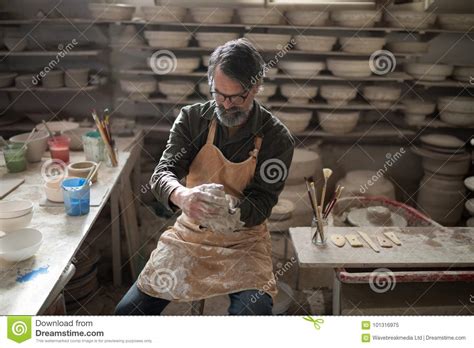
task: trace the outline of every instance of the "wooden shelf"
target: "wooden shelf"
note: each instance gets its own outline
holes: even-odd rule
[[[0,26],[5,25],[15,25],[38,24],[42,23],[53,24],[63,24],[70,25],[71,23],[80,25],[81,24],[106,24],[117,23],[119,22],[104,20],[98,20],[86,18],[34,18],[30,19],[8,19],[0,20]]]
[[[164,22],[148,21],[138,19],[136,20],[120,22],[124,24],[149,25],[160,25],[174,27],[194,27],[205,28],[209,27],[216,28],[240,28],[246,30],[251,30],[256,28],[267,29],[284,29],[297,31],[304,30],[305,32],[314,30],[319,31],[327,30],[328,31],[344,31],[367,32],[382,32],[386,33],[397,32],[404,32],[424,34],[425,33],[465,33],[465,31],[458,31],[439,28],[415,29],[410,29],[399,27],[390,27],[386,25],[387,24],[374,27],[366,27],[362,28],[354,27],[344,27],[332,25],[324,26],[297,26],[289,24],[270,25],[233,23],[223,24],[210,24],[194,22],[190,22],[180,23],[176,22],[168,23]]]
[[[12,87],[10,87],[0,88],[0,91],[7,92],[56,92],[54,93],[61,92],[66,92],[87,91],[92,91],[98,89],[99,86],[86,86],[88,87],[76,88],[65,87],[57,88],[53,88],[35,87],[27,89]]]
[[[61,51],[57,50],[51,50],[41,51],[37,50],[27,51],[14,51],[0,50],[0,56],[24,56],[28,57],[33,56],[55,56]],[[98,49],[90,49],[78,50],[74,49],[66,54],[65,56],[94,56],[100,54],[102,50]]]
[[[343,78],[328,74],[323,74],[307,77],[290,76],[285,74],[277,74],[273,76],[268,76],[266,80],[289,80],[334,81],[376,81],[380,82],[385,81],[397,81],[401,82],[414,79],[410,75],[400,72],[395,72],[382,76],[373,75],[368,77],[353,77]],[[208,73],[199,71],[187,73],[174,73],[172,72],[165,75],[157,75],[150,69],[123,69],[118,72],[122,74],[145,75],[153,75],[167,77],[171,76],[178,77],[206,77]]]
[[[147,45],[125,45],[116,44],[108,46],[113,49],[117,49],[121,51],[126,50],[156,51],[161,50],[169,50],[175,52],[182,52],[205,53],[212,53],[213,49],[209,48],[197,47],[191,47],[171,48],[161,47],[159,48],[155,47],[151,47]],[[321,56],[366,57],[370,57],[371,54],[357,53],[352,53],[341,51],[326,51],[322,52],[312,51],[305,51],[292,49],[285,54],[294,55],[304,55]],[[404,58],[420,57],[423,54],[396,53],[392,53],[397,57]],[[279,51],[275,50],[259,50],[259,52],[269,54],[275,54]]]
[[[474,81],[473,79],[473,83],[465,82],[458,81],[450,79],[448,79],[444,81],[431,81],[413,80],[413,84],[422,86],[426,88],[436,87],[445,88],[474,88]]]
[[[285,101],[269,101],[265,102],[260,102],[263,106],[270,107],[274,107],[300,109],[323,110],[389,110],[401,110],[405,107],[401,104],[395,105],[389,108],[377,108],[370,104],[363,102],[352,102],[347,105],[339,106],[329,105],[329,104],[320,102],[304,104],[292,104]],[[201,102],[208,99],[197,97],[179,101],[170,100],[163,97],[154,97],[141,100],[136,100],[125,97],[120,97],[116,99],[120,102],[147,103],[170,105],[188,105]]]

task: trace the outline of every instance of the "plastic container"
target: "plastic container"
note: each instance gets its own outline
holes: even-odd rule
[[[81,178],[68,178],[64,179],[61,186],[63,190],[63,195],[65,208],[67,215],[74,216],[78,216],[88,214],[90,209],[90,187],[91,183],[85,185],[87,179]]]
[[[20,143],[21,144],[10,144],[3,148],[3,152],[7,169],[11,173],[15,173],[24,171],[27,167],[26,152],[27,147]]]
[[[92,161],[97,163],[101,161],[105,160],[104,153],[105,147],[101,137],[98,131],[91,131],[82,136],[85,157],[87,161]]]
[[[70,138],[65,136],[54,136],[48,140],[48,144],[50,151],[52,160],[53,159],[57,159],[67,163],[69,162],[69,154]]]

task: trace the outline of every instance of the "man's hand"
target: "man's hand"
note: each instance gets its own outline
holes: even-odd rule
[[[201,224],[203,222],[209,219],[214,219],[225,215],[228,210],[228,204],[225,198],[225,193],[222,185],[210,184],[204,184],[191,188],[187,188],[183,186],[179,187],[173,191],[170,197],[171,202],[180,208],[189,217]],[[209,193],[210,190],[213,194]]]

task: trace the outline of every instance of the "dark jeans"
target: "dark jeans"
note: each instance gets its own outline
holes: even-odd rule
[[[115,312],[116,315],[159,315],[170,302],[167,300],[150,296],[140,291],[135,282],[116,307]],[[229,315],[271,315],[273,303],[271,296],[266,293],[261,293],[257,290],[246,290],[240,292],[229,294],[231,303],[228,309]]]

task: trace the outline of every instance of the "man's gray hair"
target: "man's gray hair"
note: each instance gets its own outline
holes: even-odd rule
[[[208,78],[209,84],[212,88],[214,77],[215,69],[219,66],[223,73],[227,76],[239,82],[245,90],[249,90],[255,85],[260,85],[264,76],[265,61],[255,47],[244,37],[239,39],[230,41],[221,46],[217,47],[212,54],[209,61],[208,72]]]

